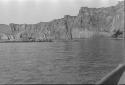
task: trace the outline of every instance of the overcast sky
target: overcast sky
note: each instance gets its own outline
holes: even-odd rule
[[[62,18],[65,15],[77,15],[79,11],[80,7],[88,6],[89,7],[101,7],[114,5],[116,4],[118,0],[0,0],[0,24],[18,23],[31,23],[31,24],[40,22],[45,21],[50,21],[54,19]]]

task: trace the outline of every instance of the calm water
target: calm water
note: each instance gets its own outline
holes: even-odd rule
[[[99,39],[85,39],[81,40],[73,41],[62,42],[58,42],[44,43],[46,42],[40,43],[0,43],[0,84],[18,84],[23,83],[28,84],[32,84],[37,83],[35,84],[45,83],[50,84],[54,83],[70,84],[93,83],[97,82],[99,80],[112,70],[117,67],[118,64],[123,63],[124,63],[125,57],[125,51],[124,42],[121,40],[100,39]]]

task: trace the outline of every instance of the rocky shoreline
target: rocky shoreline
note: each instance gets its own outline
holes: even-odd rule
[[[99,8],[95,8],[81,7],[77,16],[75,16],[65,15],[64,18],[58,19],[53,20],[49,22],[42,22],[35,24],[18,24],[10,23],[9,25],[1,24],[0,25],[0,40],[8,42],[10,41],[11,42],[30,42],[47,42],[55,40],[71,40],[75,38],[89,38],[98,35],[109,37],[118,38],[123,38],[123,33],[125,29],[124,24],[124,11],[125,13],[124,6],[124,1],[120,1],[116,6],[106,7]]]

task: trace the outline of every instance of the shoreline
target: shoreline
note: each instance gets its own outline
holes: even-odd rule
[[[52,40],[44,41],[8,41],[10,40],[4,41],[6,40],[2,41],[4,40],[0,40],[0,43],[27,43],[40,42],[54,42]]]
[[[41,42],[56,42],[60,41],[58,42],[69,41],[74,41],[84,39],[91,39],[89,38],[75,38],[71,40],[51,40],[39,41],[17,41],[5,40],[0,40],[0,43],[28,43]],[[115,38],[107,37],[107,39],[116,40],[125,40],[124,38]]]

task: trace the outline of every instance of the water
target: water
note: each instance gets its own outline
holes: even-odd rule
[[[94,83],[98,81],[108,73],[118,66],[117,65],[124,62],[125,57],[125,53],[124,42],[121,40],[101,39],[83,39],[79,40],[73,41],[58,42],[54,42],[48,43],[50,42],[36,43],[0,43],[0,84],[42,84],[40,83],[49,84],[60,84],[58,83],[65,84],[81,84]]]

